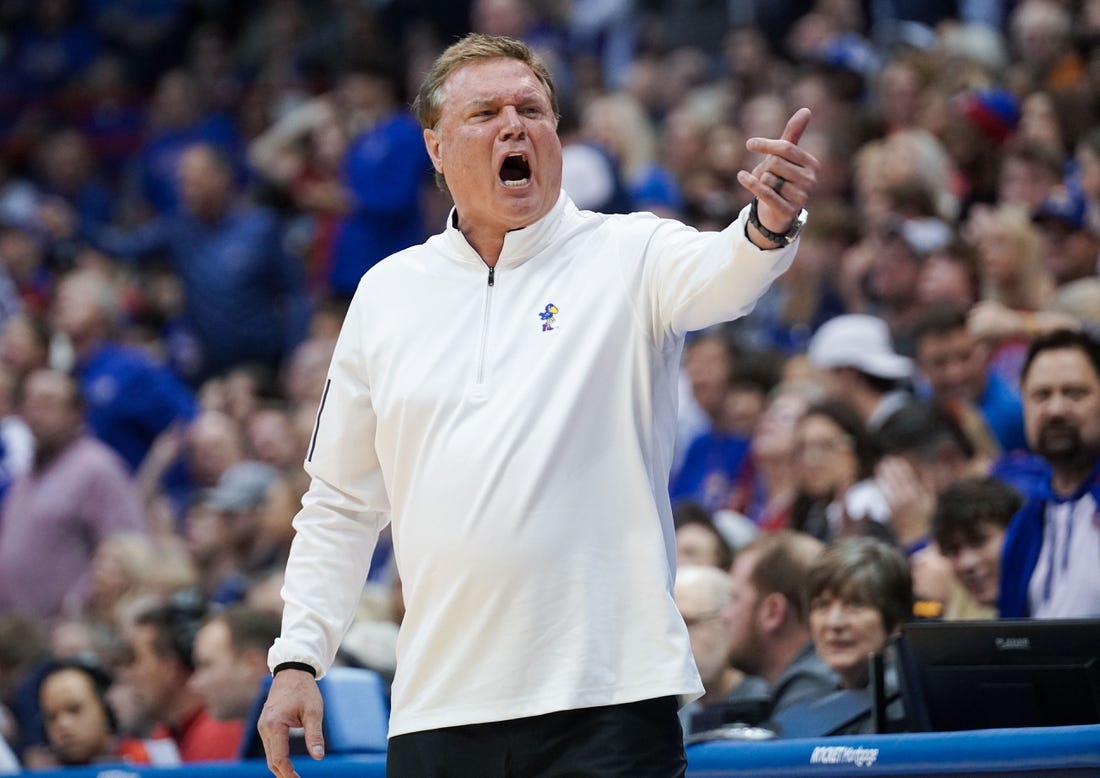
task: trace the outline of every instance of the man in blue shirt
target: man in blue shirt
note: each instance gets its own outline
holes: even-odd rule
[[[104,252],[118,257],[140,259],[165,256],[184,287],[184,319],[199,348],[197,363],[179,368],[188,380],[199,381],[249,361],[275,367],[306,335],[310,309],[301,265],[284,250],[279,222],[272,212],[237,200],[231,163],[215,147],[200,143],[189,147],[180,158],[178,180],[183,209],[128,233],[114,229],[91,230],[91,242]]]
[[[989,349],[968,330],[966,311],[953,306],[944,305],[931,308],[922,315],[914,328],[917,362],[933,398],[963,416],[970,409],[976,410],[1001,451],[1006,454],[1027,449],[1021,399],[1005,381],[988,369]]]
[[[133,471],[138,468],[157,436],[173,423],[190,421],[197,414],[198,406],[192,394],[172,372],[139,350],[122,346],[111,340],[116,315],[117,297],[110,281],[100,273],[90,270],[77,270],[64,277],[58,286],[52,317],[57,330],[68,338],[75,355],[74,373],[84,400],[85,420],[93,434],[118,452]]]
[[[1002,554],[998,607],[1001,617],[1062,618],[1100,618],[1100,569],[1095,562],[1100,555],[1100,344],[1084,333],[1060,329],[1033,339],[1023,365],[1021,379],[1027,436],[1033,450],[1050,465],[1049,477],[1014,517],[1006,534]]]
[[[419,124],[403,107],[399,99],[401,79],[387,60],[362,58],[354,63],[342,78],[340,93],[358,133],[353,138],[344,158],[341,175],[348,195],[348,210],[337,226],[332,251],[328,283],[331,293],[350,299],[364,273],[382,258],[422,241],[426,237],[421,201],[425,186],[431,179],[432,166],[425,149]]]

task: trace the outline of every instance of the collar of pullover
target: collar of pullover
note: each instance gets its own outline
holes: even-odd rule
[[[496,267],[518,266],[548,246],[565,213],[571,202],[563,189],[555,204],[547,214],[529,226],[509,231],[505,236],[504,243]],[[445,236],[447,243],[464,260],[484,265],[484,261],[468,242],[457,226],[458,217],[456,208],[452,208],[447,221]]]

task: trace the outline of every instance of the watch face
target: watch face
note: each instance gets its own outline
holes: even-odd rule
[[[805,210],[797,216],[794,222],[784,236],[784,240],[788,245],[796,239],[802,230],[806,222]]]

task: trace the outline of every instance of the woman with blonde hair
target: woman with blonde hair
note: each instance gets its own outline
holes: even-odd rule
[[[582,134],[587,140],[598,144],[618,161],[628,189],[636,207],[666,215],[674,215],[680,204],[679,188],[671,172],[660,164],[658,136],[653,123],[638,100],[627,92],[616,92],[595,97],[584,108],[582,119]]]
[[[194,586],[198,580],[198,573],[185,547],[177,538],[168,536],[152,536],[136,532],[124,532],[113,535],[102,542],[93,557],[89,579],[89,591],[83,607],[86,612],[108,624],[118,625],[131,602],[143,599],[151,595],[164,596],[176,591]]]
[[[1013,309],[1022,310],[1038,310],[1048,302],[1053,290],[1053,283],[1040,258],[1040,236],[1025,210],[1015,206],[1003,205],[996,208],[975,209],[968,225],[971,240],[977,245],[982,283],[982,300],[993,300]]]
[[[992,348],[991,368],[1015,386],[1018,382],[1019,369],[1027,346],[1027,334],[1018,332],[1015,322],[1047,307],[1053,293],[1053,280],[1041,261],[1039,234],[1026,211],[1016,206],[1003,205],[997,208],[975,208],[967,226],[968,237],[977,246],[982,287],[981,301],[969,312],[968,327],[974,335],[989,342]]]

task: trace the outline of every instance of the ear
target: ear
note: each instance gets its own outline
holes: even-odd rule
[[[784,596],[776,591],[765,596],[758,605],[758,614],[759,626],[764,633],[774,633],[780,630],[789,613],[789,604]]]
[[[435,172],[443,174],[442,143],[441,135],[437,130],[429,128],[423,130],[423,137],[427,151],[432,161]]]

